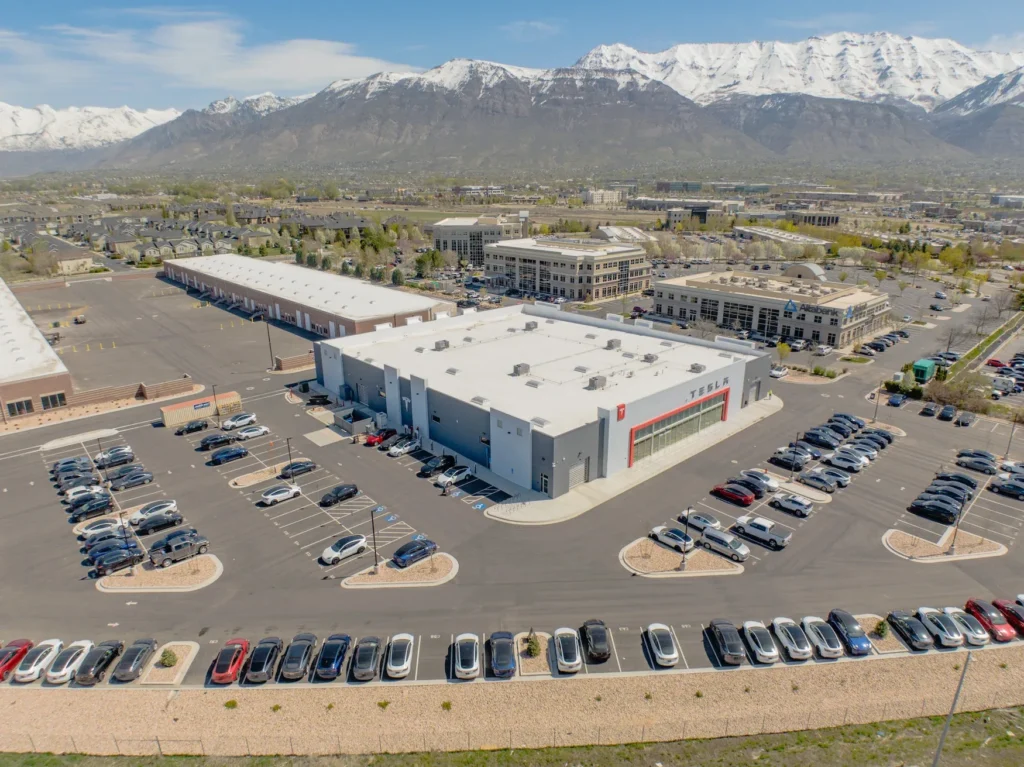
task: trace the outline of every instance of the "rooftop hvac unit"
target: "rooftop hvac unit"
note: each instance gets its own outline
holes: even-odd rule
[[[513,366],[512,376],[519,376],[528,375],[530,371],[530,365],[527,363],[518,363]]]
[[[441,351],[449,348],[449,342],[443,339],[435,341],[434,350],[437,351]]]
[[[648,353],[643,355],[643,361],[647,363],[654,363],[659,359],[657,354]]]
[[[666,347],[671,347],[673,342],[665,340],[667,341],[661,341],[660,345]]]
[[[453,376],[458,374],[459,370],[455,368],[447,368],[446,373]]]
[[[530,321],[525,323],[524,330],[527,331],[532,331],[537,329],[538,325],[537,321]]]
[[[467,343],[472,343],[475,339],[471,336],[467,336],[463,338],[463,341]]]
[[[613,350],[621,348],[621,340],[612,338],[608,340],[606,344],[606,349]]]
[[[473,397],[471,401],[475,404],[480,405],[485,405],[489,401],[486,397],[478,395]]]
[[[698,363],[692,363],[689,369],[689,372],[697,374],[703,373],[706,369],[705,365]]]
[[[607,381],[606,377],[600,375],[598,376],[592,376],[589,380],[588,388],[592,390],[596,390],[605,388]]]
[[[580,366],[575,366],[574,371],[580,373],[587,373],[590,369],[585,366],[580,365]]]
[[[598,337],[594,334],[589,334],[589,333],[585,335],[585,338],[590,339],[595,339]]]
[[[526,384],[529,387],[536,388],[540,388],[541,382],[532,378],[531,380],[527,381]]]

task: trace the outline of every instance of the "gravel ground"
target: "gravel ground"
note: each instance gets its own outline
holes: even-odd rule
[[[1000,551],[1001,545],[996,542],[961,530],[957,534],[957,554],[953,556],[945,556],[952,543],[953,536],[949,535],[941,546],[901,531],[895,530],[889,534],[888,541],[893,549],[906,556],[921,559],[941,558],[951,560],[958,558],[963,555],[975,555]]]
[[[128,570],[119,571],[101,579],[102,586],[109,590],[127,590],[184,587],[202,584],[215,576],[217,570],[216,561],[212,555],[207,554],[194,557],[166,568],[156,567],[147,562],[135,568],[135,575],[130,575]]]
[[[663,573],[677,570],[682,560],[682,555],[648,538],[641,538],[630,545],[623,556],[626,563],[640,573]]]
[[[436,553],[432,559],[429,558],[406,568],[398,568],[391,561],[381,564],[376,575],[370,570],[359,573],[344,580],[344,584],[353,585],[411,583],[431,583],[441,580],[449,574],[454,566],[454,561],[449,555],[442,553]]]
[[[228,484],[234,488],[242,488],[251,486],[275,477],[289,463],[285,461],[249,474],[246,474],[231,480]]]
[[[141,684],[166,684],[173,683],[177,677],[187,671],[187,667],[191,664],[197,652],[196,646],[192,643],[177,643],[171,642],[160,646],[155,654],[153,663],[145,672],[140,680]],[[174,666],[166,667],[159,662],[164,650],[172,650],[179,660]]]
[[[875,630],[877,624],[882,620],[881,616],[868,614],[855,616],[861,627],[868,635],[869,639],[876,650],[880,654],[900,652],[905,652],[907,649],[900,639],[890,629],[883,639]]]
[[[545,632],[535,631],[540,647],[540,651],[536,657],[529,656],[526,651],[528,632],[522,632],[517,634],[514,641],[518,651],[518,662],[521,675],[533,675],[550,674],[552,669],[550,654],[553,650],[550,646],[551,635]]]
[[[724,572],[735,571],[739,569],[738,565],[718,555],[709,552],[703,548],[696,549],[689,553],[686,558],[686,572],[714,572],[712,571]]]
[[[508,683],[404,685],[387,685],[388,708],[381,709],[382,686],[352,687],[326,684],[317,686],[179,690],[99,687],[89,691],[0,686],[0,710],[4,710],[4,727],[0,729],[0,750],[142,754],[161,753],[250,754],[290,754],[514,748],[670,740],[808,729],[945,714],[958,684],[966,652],[868,659],[854,662],[729,671],[663,673],[634,676],[586,675],[570,681],[537,677]],[[1006,647],[975,651],[960,699],[960,710],[977,710],[1021,704],[1024,699],[1024,642]]]

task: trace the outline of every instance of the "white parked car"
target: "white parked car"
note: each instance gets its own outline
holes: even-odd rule
[[[965,641],[963,633],[952,617],[934,608],[922,607],[917,610],[916,616],[935,641],[942,647],[958,647],[963,645]]]
[[[441,474],[435,479],[434,484],[440,487],[444,487],[455,484],[474,477],[473,472],[470,467],[462,465],[458,465],[449,469]]]
[[[128,445],[119,445],[101,451],[94,456],[94,462],[97,464],[105,463],[115,456],[126,453],[130,453],[134,455],[132,448]]]
[[[562,673],[577,673],[582,669],[583,665],[581,646],[577,632],[573,628],[561,627],[554,632],[553,639],[558,670]]]
[[[683,530],[676,528],[672,528],[662,525],[652,529],[648,537],[680,553],[684,553],[693,549],[694,545],[693,539]]]
[[[326,564],[331,565],[336,564],[346,558],[363,553],[366,549],[367,545],[367,540],[365,535],[357,534],[341,537],[333,544],[324,550],[321,556],[322,561]]]
[[[803,629],[794,621],[785,617],[780,617],[772,620],[772,629],[791,660],[808,660],[812,658],[813,649]]]
[[[991,637],[988,632],[974,616],[957,607],[947,607],[943,609],[943,613],[951,618],[960,630],[968,644],[975,646],[983,646],[989,644]]]
[[[63,642],[59,639],[48,639],[37,644],[27,653],[13,674],[14,682],[26,683],[38,680],[63,649]]]
[[[842,470],[856,473],[861,471],[863,464],[859,458],[838,452],[825,454],[822,459],[822,462],[828,465],[833,466]]]
[[[770,377],[780,379],[788,376],[790,371],[787,367],[773,367],[770,371]]]
[[[842,645],[834,629],[820,617],[808,616],[803,619],[802,625],[805,635],[814,646],[820,657],[832,659],[842,657],[844,653]]]
[[[412,664],[415,639],[413,635],[406,633],[399,633],[392,637],[389,645],[386,666],[386,672],[388,677],[395,679],[405,678],[410,673]]]
[[[65,502],[70,504],[72,502],[77,498],[86,495],[94,495],[105,492],[104,488],[98,485],[91,485],[86,487],[80,486],[69,489],[64,495]]]
[[[94,647],[94,642],[87,640],[79,640],[70,644],[59,653],[47,671],[45,678],[49,684],[64,684],[74,679],[77,672],[85,658]]]
[[[257,422],[257,418],[255,414],[249,413],[240,413],[229,417],[222,422],[221,428],[226,431],[252,425]]]
[[[871,461],[876,460],[879,454],[877,447],[873,446],[869,441],[861,439],[855,439],[841,447],[846,449],[861,453]]]
[[[161,500],[148,503],[129,516],[130,525],[137,526],[145,519],[158,514],[163,514],[171,512],[176,512],[178,508],[175,500]]]
[[[827,356],[833,353],[833,347],[826,345],[819,345],[814,352],[815,356]]]
[[[813,503],[801,496],[794,494],[784,493],[776,495],[770,502],[772,507],[789,512],[799,517],[808,517],[814,510]]]
[[[236,440],[243,441],[263,436],[270,433],[269,427],[262,425],[255,425],[246,427],[240,429],[236,436]]]
[[[743,623],[742,630],[743,636],[758,662],[768,664],[776,663],[779,659],[779,652],[768,630],[762,622],[750,620]]]
[[[118,517],[106,517],[108,518],[98,519],[91,522],[84,527],[79,537],[84,540],[93,535],[130,527],[130,523],[126,520],[122,520]]]
[[[393,443],[386,453],[391,457],[399,457],[417,451],[421,449],[421,443],[418,438],[404,437]]]
[[[655,664],[662,667],[673,667],[678,663],[679,657],[673,636],[668,626],[660,623],[652,623],[647,627],[646,634],[648,642]]]
[[[869,466],[871,459],[862,449],[849,444],[843,444],[835,450],[836,454],[849,456],[860,463],[863,469]]]
[[[773,477],[766,471],[758,469],[748,469],[740,472],[740,476],[750,477],[764,485],[770,492],[774,492],[778,491],[780,486],[778,480]]]
[[[462,633],[455,638],[454,655],[454,671],[456,678],[465,680],[478,678],[480,671],[480,644],[478,635],[470,633]]]
[[[296,484],[283,484],[273,486],[262,493],[260,497],[261,503],[266,506],[273,506],[280,502],[295,498],[301,496],[301,490]]]

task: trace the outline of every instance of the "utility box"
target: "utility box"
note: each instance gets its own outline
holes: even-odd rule
[[[914,363],[913,368],[914,379],[919,384],[923,385],[929,382],[935,377],[937,366],[935,362],[927,359],[920,359]]]

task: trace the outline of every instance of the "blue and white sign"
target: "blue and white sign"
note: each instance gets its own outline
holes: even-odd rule
[[[852,306],[849,306],[846,311],[845,316],[846,319],[850,319],[852,318],[854,313],[853,308]]]
[[[791,299],[785,304],[784,309],[785,312],[795,312],[798,310],[798,306],[795,301]]]
[[[210,407],[211,403],[209,402],[200,402],[202,403],[197,403],[193,405],[193,410],[196,411]]]
[[[386,516],[386,522],[391,523],[392,523],[398,520],[398,516],[393,514]]]
[[[416,541],[421,541],[426,539],[426,536],[423,534],[417,534],[413,536],[413,540]]]
[[[382,505],[378,505],[378,506],[374,508],[373,512],[375,515],[383,513],[386,509],[386,507]]]
[[[486,509],[486,504],[482,502],[479,502],[475,504],[474,503],[473,508],[477,510],[482,510]]]

